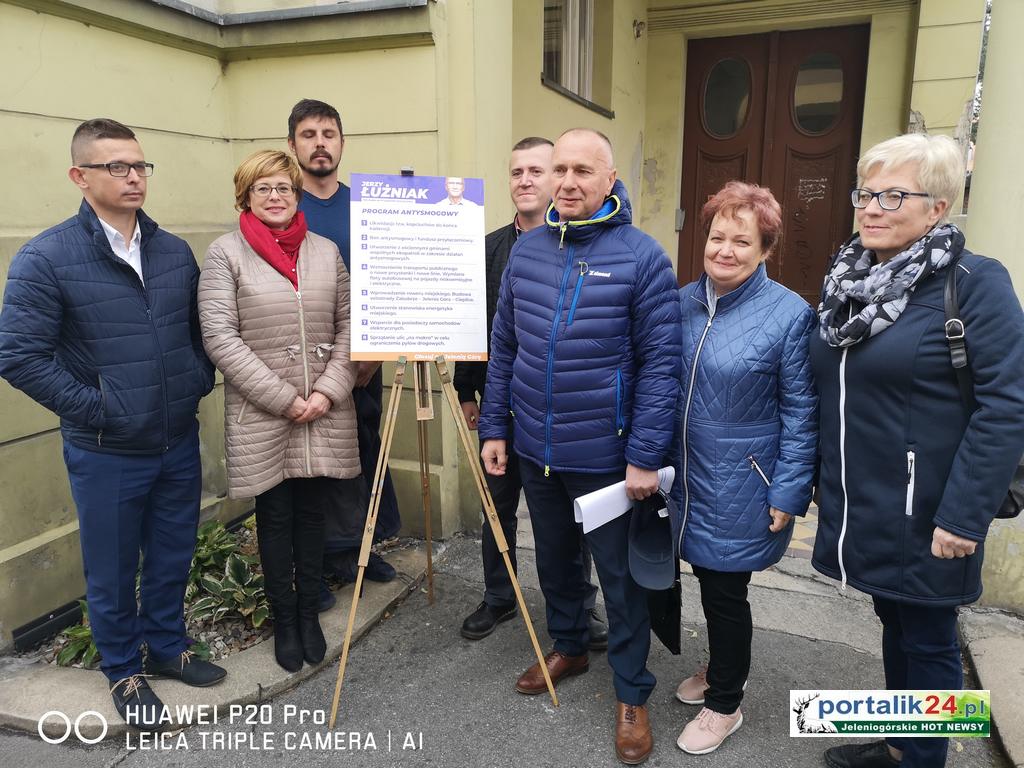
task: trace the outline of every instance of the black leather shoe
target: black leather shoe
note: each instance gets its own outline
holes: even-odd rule
[[[275,622],[274,628],[275,648],[275,657],[279,665],[289,672],[295,672],[302,668],[304,654],[298,624],[293,620],[292,622]]]
[[[396,570],[379,555],[375,553],[371,552],[368,558],[368,562],[364,572],[364,577],[372,581],[379,582],[389,582],[396,578]]]
[[[226,670],[214,664],[199,658],[187,650],[178,656],[160,663],[151,657],[147,657],[145,665],[145,673],[149,676],[176,679],[187,685],[195,687],[208,687],[221,681],[226,676]]]
[[[587,617],[589,633],[589,638],[588,649],[593,650],[605,650],[608,646],[608,627],[606,622],[601,616],[596,608],[587,609]]]
[[[847,744],[830,748],[824,752],[825,764],[831,768],[894,768],[900,765],[900,761],[896,760],[892,757],[884,739],[868,743]]]
[[[485,602],[481,602],[477,609],[464,620],[460,633],[464,637],[471,640],[479,640],[491,634],[499,623],[512,619],[517,615],[518,609],[515,603],[508,606],[491,606]]]
[[[317,617],[313,616],[312,618],[299,618],[299,633],[301,640],[303,659],[310,664],[318,664],[323,661],[326,651],[326,641]]]
[[[128,725],[142,731],[162,731],[161,715],[164,711],[164,705],[149,686],[142,674],[134,674],[117,681],[109,688],[115,709]]]
[[[326,580],[321,580],[318,599],[318,613],[322,613],[332,608],[336,603],[336,597],[330,589]]]

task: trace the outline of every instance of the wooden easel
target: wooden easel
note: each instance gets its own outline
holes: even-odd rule
[[[329,726],[333,730],[336,720],[341,689],[346,668],[359,597],[372,543],[394,432],[407,363],[405,356],[398,360],[383,427],[382,439],[358,561],[356,578],[332,704]],[[517,601],[554,706],[559,704],[522,592],[508,553],[508,546],[478,458],[476,448],[465,421],[445,358],[440,355],[433,360],[442,383],[442,390],[448,403],[471,468],[487,521],[490,525],[498,549],[502,556],[513,586]],[[416,360],[414,376],[421,489],[425,518],[428,595],[429,604],[433,604],[433,584],[430,487],[427,424],[434,417],[429,362]]]

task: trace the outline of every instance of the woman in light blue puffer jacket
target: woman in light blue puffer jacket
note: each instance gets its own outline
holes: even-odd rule
[[[702,604],[708,625],[709,665],[681,683],[676,697],[688,704],[704,704],[704,708],[684,729],[677,742],[682,750],[699,755],[712,751],[742,724],[741,702],[749,668],[752,624],[746,589],[753,571],[765,569],[780,560],[792,535],[791,517],[805,514],[811,498],[817,448],[817,399],[807,356],[816,314],[801,297],[767,277],[765,264],[781,233],[781,208],[769,190],[733,180],[711,199],[702,209],[702,224],[708,236],[704,254],[705,274],[680,290],[682,327],[683,395],[680,416],[679,518],[677,532],[681,557],[691,564],[700,583]]]

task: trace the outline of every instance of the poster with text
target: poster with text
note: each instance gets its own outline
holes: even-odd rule
[[[354,174],[351,178],[351,356],[353,360],[431,360],[439,354],[452,361],[486,361],[486,289],[484,255],[484,201],[482,180],[473,178]]]

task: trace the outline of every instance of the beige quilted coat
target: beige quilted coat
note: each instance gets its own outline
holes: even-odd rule
[[[357,366],[349,360],[349,276],[335,245],[330,240],[308,232],[299,252],[299,291],[250,247],[239,230],[216,239],[208,249],[199,282],[199,309],[204,345],[211,360],[223,374],[225,385],[225,438],[229,496],[233,498],[256,496],[289,478],[322,476],[349,479],[360,474],[355,410],[351,394]],[[296,396],[308,397],[315,390],[329,397],[333,406],[321,419],[298,425],[283,415]]]

